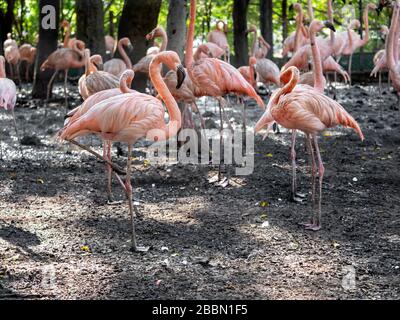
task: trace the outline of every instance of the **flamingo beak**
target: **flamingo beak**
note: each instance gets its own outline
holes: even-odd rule
[[[98,64],[97,68],[99,69],[97,70],[103,71],[104,70],[104,66],[102,62],[101,64]]]
[[[131,43],[129,43],[127,47],[128,49],[129,54],[133,51],[133,47]]]
[[[177,84],[176,89],[180,89],[186,77],[186,73],[184,67],[181,65],[180,64],[177,68],[176,72],[177,74]]]
[[[324,21],[324,23],[325,27],[326,27],[333,31],[334,32],[336,32],[336,30],[333,24],[329,21]]]

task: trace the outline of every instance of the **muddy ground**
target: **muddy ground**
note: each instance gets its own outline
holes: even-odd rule
[[[0,132],[2,151],[0,165],[0,299],[306,299],[398,299],[400,295],[400,127],[400,115],[395,96],[387,89],[380,95],[375,86],[339,88],[338,99],[358,120],[367,139],[362,143],[351,129],[335,129],[321,135],[321,147],[326,166],[326,174],[323,186],[323,229],[318,232],[306,231],[298,224],[307,220],[311,211],[310,202],[299,204],[288,201],[291,174],[288,157],[290,133],[273,134],[264,141],[256,137],[254,174],[243,177],[233,177],[231,186],[221,188],[209,183],[208,179],[216,173],[216,168],[190,165],[151,166],[141,157],[143,148],[137,149],[134,161],[134,195],[143,216],[137,220],[138,244],[152,247],[146,254],[129,252],[129,218],[126,203],[107,205],[102,164],[86,153],[66,145],[59,145],[51,139],[63,123],[62,94],[49,107],[49,117],[43,121],[44,102],[30,100],[27,86],[19,97],[16,113],[19,129],[24,138],[21,157],[10,113],[0,110]],[[300,186],[303,192],[309,192],[310,178],[304,141],[301,137],[297,144]],[[248,104],[249,123],[252,127],[262,112],[255,105]],[[241,123],[240,107],[235,106],[227,112],[237,123]],[[117,200],[125,200],[121,187],[114,181],[114,195]],[[218,122],[218,114],[208,101],[209,117]],[[82,142],[93,143],[100,153],[99,140],[88,138]],[[125,157],[117,158],[114,148],[114,159],[121,166],[125,165]],[[78,94],[74,92],[71,106],[79,104]]]

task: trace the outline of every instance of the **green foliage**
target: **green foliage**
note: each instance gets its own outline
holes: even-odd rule
[[[225,20],[228,24],[229,30],[233,29],[232,13],[234,0],[198,0],[196,37],[200,41],[204,41],[208,32],[214,28],[217,20]],[[15,11],[15,21],[13,29],[14,36],[21,42],[35,43],[38,27],[38,0],[16,0]],[[360,18],[359,3],[361,1],[363,9],[368,2],[372,2],[376,3],[378,1],[367,0],[343,1],[336,0],[334,5],[335,17],[335,22],[338,30],[343,31],[351,18]],[[365,51],[372,51],[382,46],[382,42],[380,38],[379,29],[382,24],[389,24],[389,14],[387,10],[384,10],[379,18],[375,12],[370,13],[371,40]],[[109,34],[110,26],[110,10],[114,15],[114,37],[118,28],[118,24],[124,4],[124,0],[104,0],[105,16],[105,31]],[[273,5],[273,11],[275,48],[279,52],[282,41],[282,30],[283,26],[282,15],[282,0],[274,0]],[[66,19],[71,22],[72,30],[74,34],[76,23],[75,4],[75,0],[61,0],[62,6],[61,19]],[[259,0],[250,0],[248,14],[248,24],[259,25]],[[326,14],[326,0],[313,0],[316,19],[327,19]],[[161,11],[159,17],[159,25],[166,26],[168,11],[168,0],[163,0]],[[295,30],[294,14],[293,10],[289,10],[289,6],[295,2],[294,0],[288,0],[288,32],[289,34]],[[297,2],[301,3],[306,15],[307,0],[298,0]],[[6,10],[6,5],[5,1],[0,1],[0,10]],[[229,41],[233,45],[233,33],[229,31]],[[21,9],[21,2],[26,4]]]

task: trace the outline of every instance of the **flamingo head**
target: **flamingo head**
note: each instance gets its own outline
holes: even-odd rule
[[[62,28],[67,28],[71,25],[70,24],[67,20],[63,20],[60,25]]]
[[[301,12],[302,11],[302,7],[300,3],[294,3],[292,6],[293,10],[297,12]]]
[[[103,70],[103,60],[101,56],[102,55],[92,55],[90,58],[91,62],[95,64],[98,70]]]
[[[129,38],[127,37],[125,37],[119,40],[119,41],[122,45],[127,47],[130,54],[133,50],[133,47],[131,42]]]
[[[12,39],[12,34],[11,33],[7,33],[7,39]]]
[[[327,21],[313,20],[310,25],[310,33],[312,29],[312,31],[317,32],[323,29],[323,28],[327,28],[333,31],[334,32],[336,32],[336,30],[333,24],[329,21]]]
[[[162,37],[165,33],[164,29],[161,27],[156,27],[156,28],[152,30],[149,34],[146,35],[146,39],[149,41],[150,40],[152,40],[157,37]]]
[[[151,65],[157,60],[162,61],[169,69],[174,71],[175,73],[176,71],[177,80],[177,84],[176,89],[180,89],[186,77],[186,72],[184,67],[182,66],[181,61],[177,53],[173,51],[163,51],[165,52],[161,52],[154,57],[151,63],[150,68],[151,70]]]

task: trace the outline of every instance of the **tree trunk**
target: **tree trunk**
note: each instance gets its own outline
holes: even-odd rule
[[[0,7],[0,54],[4,55],[3,46],[4,42],[7,38],[7,34],[12,32],[12,26],[14,19],[14,14],[15,0],[6,0],[7,5],[7,9],[8,10],[4,11]]]
[[[271,46],[271,48],[268,53],[268,57],[270,60],[273,56],[273,1],[271,0],[260,0],[260,25],[261,33],[264,38]]]
[[[124,6],[120,21],[118,34],[119,38],[128,37],[131,41],[134,47],[133,52],[129,55],[133,64],[137,63],[140,59],[146,55],[146,51],[152,44],[145,39],[145,35],[152,31],[156,27],[161,6],[161,0],[148,0],[144,1],[130,0],[125,0]],[[145,74],[136,73],[132,86],[137,90],[141,92],[144,92],[146,85],[147,78]]]
[[[234,36],[235,66],[239,67],[248,64],[248,43],[246,31],[247,29],[247,15],[249,0],[234,0],[233,14]]]
[[[169,8],[167,20],[167,28],[168,44],[167,49],[177,52],[183,62],[184,56],[184,50],[186,38],[186,34],[187,4],[187,0],[169,0]]]
[[[115,36],[115,32],[114,17],[114,12],[110,10],[109,15],[109,35],[113,37]]]
[[[55,70],[47,70],[43,72],[40,71],[40,67],[50,54],[56,50],[57,50],[58,40],[59,15],[60,11],[60,0],[39,0],[39,39],[35,68],[34,81],[32,93],[33,98],[45,99],[47,94],[47,86],[51,77]],[[46,6],[52,6],[52,7],[56,16],[51,18],[54,23],[49,29],[44,22],[46,18],[54,13],[46,12],[42,13],[42,8]]]
[[[100,54],[103,58],[105,55],[104,20],[103,0],[76,0],[76,10],[77,32],[77,38],[85,42],[87,48],[91,49],[91,54]]]

